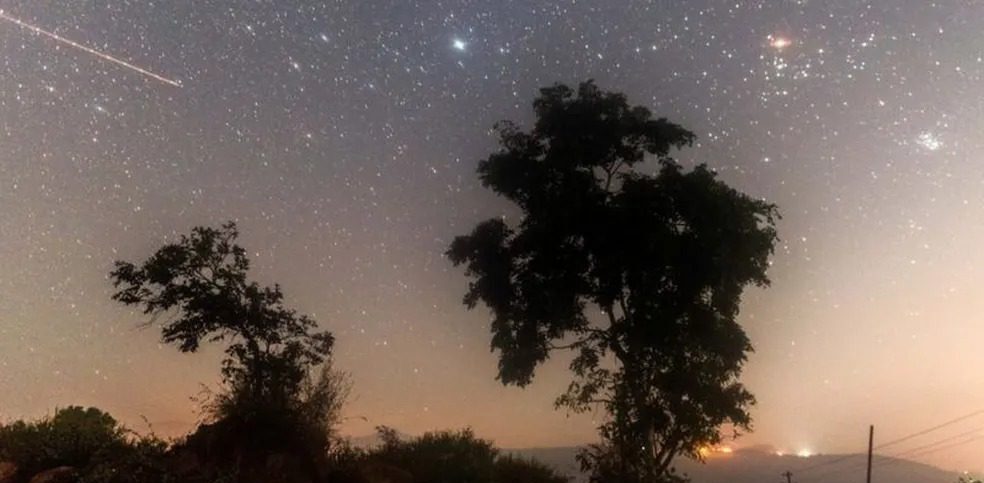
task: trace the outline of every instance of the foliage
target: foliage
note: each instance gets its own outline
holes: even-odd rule
[[[676,473],[674,468],[669,468],[663,475],[649,475],[639,472],[633,459],[635,455],[631,453],[626,457],[616,448],[610,444],[593,444],[581,451],[577,457],[582,470],[590,473],[589,483],[682,483],[688,481],[688,479]]]
[[[427,433],[420,437],[404,441],[391,428],[381,427],[377,429],[384,444],[365,457],[371,462],[380,462],[405,470],[411,474],[415,483],[562,483],[568,481],[547,467],[531,460],[499,455],[500,451],[489,441],[477,438],[470,429]]]
[[[330,360],[325,362],[315,374],[309,374],[305,379],[301,387],[301,391],[297,401],[296,411],[302,420],[307,422],[311,428],[332,440],[338,439],[337,426],[343,420],[342,411],[351,391],[352,383],[348,373],[334,369]]]
[[[471,281],[463,302],[472,309],[481,301],[493,311],[491,347],[499,353],[498,377],[504,384],[529,385],[537,366],[557,350],[573,350],[573,382],[556,403],[577,412],[601,404],[611,416],[599,429],[606,445],[613,446],[621,466],[648,482],[669,474],[673,458],[682,454],[699,458],[698,448],[720,441],[719,427],[726,423],[747,430],[753,396],[737,381],[751,344],[736,320],[741,293],[748,284],[767,285],[766,269],[777,238],[774,224],[778,216],[775,206],[746,196],[718,180],[715,173],[702,164],[687,172],[669,156],[672,149],[691,145],[695,135],[664,119],[653,119],[647,108],[629,106],[623,94],[604,92],[588,81],[576,91],[562,84],[543,89],[534,104],[537,121],[529,133],[506,121],[497,125],[501,148],[479,164],[478,172],[484,185],[517,205],[523,214],[513,226],[500,217],[479,223],[469,235],[456,237],[446,254],[455,265],[465,265]],[[647,159],[657,162],[656,174],[647,174],[635,169]]]
[[[167,462],[168,443],[153,436],[145,436],[128,440],[127,444],[119,447],[112,451],[105,453],[87,469],[82,478],[82,483],[166,483],[179,481],[175,476],[171,474]]]
[[[216,395],[205,407],[214,417],[213,431],[222,433],[216,436],[224,446],[244,449],[277,451],[288,450],[319,460],[328,452],[333,441],[337,439],[336,428],[342,418],[341,412],[350,391],[351,386],[348,374],[333,368],[331,359],[326,359],[316,371],[309,372],[299,385],[298,392],[287,400],[285,407],[254,400],[248,392],[233,391]]]
[[[494,481],[502,483],[512,482],[513,483],[567,483],[569,479],[559,475],[551,468],[533,459],[528,459],[510,455],[500,456],[495,462],[494,469]]]
[[[353,446],[348,440],[340,439],[331,447],[326,458],[325,465],[328,470],[325,480],[331,482],[343,483],[350,482],[360,482],[364,479],[362,476],[362,469],[367,459],[368,453],[366,450]]]
[[[80,483],[170,483],[188,481],[203,482],[320,481],[363,483],[385,479],[423,483],[563,483],[567,480],[539,462],[501,454],[490,442],[475,437],[471,430],[438,432],[402,441],[392,429],[379,428],[384,445],[372,450],[357,449],[344,440],[336,440],[317,461],[302,453],[311,447],[280,448],[278,453],[258,453],[251,451],[266,438],[304,439],[304,435],[276,434],[298,428],[285,428],[252,426],[249,434],[235,432],[244,429],[231,419],[224,419],[210,425],[204,425],[181,442],[171,445],[153,436],[138,436],[120,425],[109,415],[95,408],[70,407],[59,411],[52,417],[33,422],[20,421],[0,427],[0,461],[13,461],[21,470],[16,481],[25,481],[41,471],[62,466],[76,468]],[[194,464],[178,473],[177,468],[192,455]],[[279,466],[271,466],[271,461],[280,461]],[[228,459],[240,461],[228,465]]]
[[[195,352],[202,342],[228,342],[222,372],[236,402],[250,401],[235,407],[260,411],[270,408],[277,410],[290,407],[301,393],[310,370],[322,363],[330,354],[334,339],[329,332],[315,332],[316,321],[285,307],[280,286],[262,287],[246,278],[250,265],[245,250],[236,244],[238,233],[235,224],[230,222],[220,228],[196,227],[189,236],[183,236],[175,243],[166,244],[140,266],[118,260],[111,276],[118,291],[112,297],[123,304],[139,307],[155,319],[165,318],[161,325],[163,342],[177,344],[182,352]]]
[[[25,472],[34,472],[58,466],[86,467],[95,456],[116,449],[124,444],[124,433],[111,416],[95,408],[85,409],[75,406],[57,410],[54,416],[34,422],[17,421],[0,428],[0,460],[13,461]]]
[[[393,430],[386,428],[380,428],[379,433],[383,441],[382,447],[374,453],[374,457],[394,466],[407,470],[414,476],[414,481],[418,483],[475,483],[492,482],[494,461],[499,452],[491,442],[476,438],[470,429],[452,432],[447,431],[427,433],[418,438],[407,441],[401,441]]]
[[[31,422],[19,421],[0,427],[0,461],[11,461],[18,465],[19,471],[25,478],[44,470],[61,466],[69,466],[79,469],[84,482],[99,483],[132,482],[167,482],[163,458],[167,448],[166,443],[152,436],[142,437],[135,436],[108,414],[97,409],[72,406],[57,410],[53,417]]]
[[[182,352],[196,352],[202,343],[221,342],[227,345],[221,368],[226,391],[208,395],[203,404],[209,419],[175,448],[177,452],[199,460],[201,467],[191,470],[200,478],[251,476],[262,479],[264,472],[288,472],[319,478],[350,386],[347,375],[332,368],[330,356],[334,340],[328,331],[317,331],[317,322],[286,307],[280,286],[264,287],[248,278],[250,263],[245,250],[236,243],[239,233],[233,222],[219,228],[197,227],[175,242],[164,245],[140,265],[119,260],[110,275],[117,290],[112,298],[126,305],[138,307],[161,326],[163,342],[177,345]],[[271,469],[270,464],[284,468]]]

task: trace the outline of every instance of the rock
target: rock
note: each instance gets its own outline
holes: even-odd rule
[[[17,465],[11,462],[0,462],[0,483],[13,483],[17,474],[18,470]]]
[[[75,468],[68,466],[62,466],[43,471],[30,479],[29,483],[76,483],[78,480],[78,476]]]

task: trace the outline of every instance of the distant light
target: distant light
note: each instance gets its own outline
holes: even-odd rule
[[[808,458],[812,456],[813,456],[813,454],[810,450],[806,449],[805,449],[798,451],[797,456],[798,456],[802,458]]]
[[[467,48],[468,44],[463,40],[458,38],[454,38],[452,44],[453,48],[456,50],[464,52]]]
[[[785,452],[781,450],[777,450],[776,452],[775,450],[775,455],[780,457],[785,456]]]
[[[734,450],[733,448],[726,446],[713,447],[711,446],[703,446],[698,449],[699,455],[704,458],[713,457],[721,455],[725,455],[725,456],[733,454]]]

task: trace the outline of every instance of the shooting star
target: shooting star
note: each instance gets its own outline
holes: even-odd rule
[[[30,24],[11,16],[4,11],[0,9],[0,19],[5,20],[32,31],[38,34],[46,36],[59,42],[96,56],[102,59],[116,64],[166,84],[176,87],[183,87],[180,81],[170,79],[105,53],[99,51]]]

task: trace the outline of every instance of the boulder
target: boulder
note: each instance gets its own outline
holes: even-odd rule
[[[62,466],[43,471],[37,474],[29,480],[29,483],[74,483],[78,482],[78,475],[74,467],[66,466]]]

